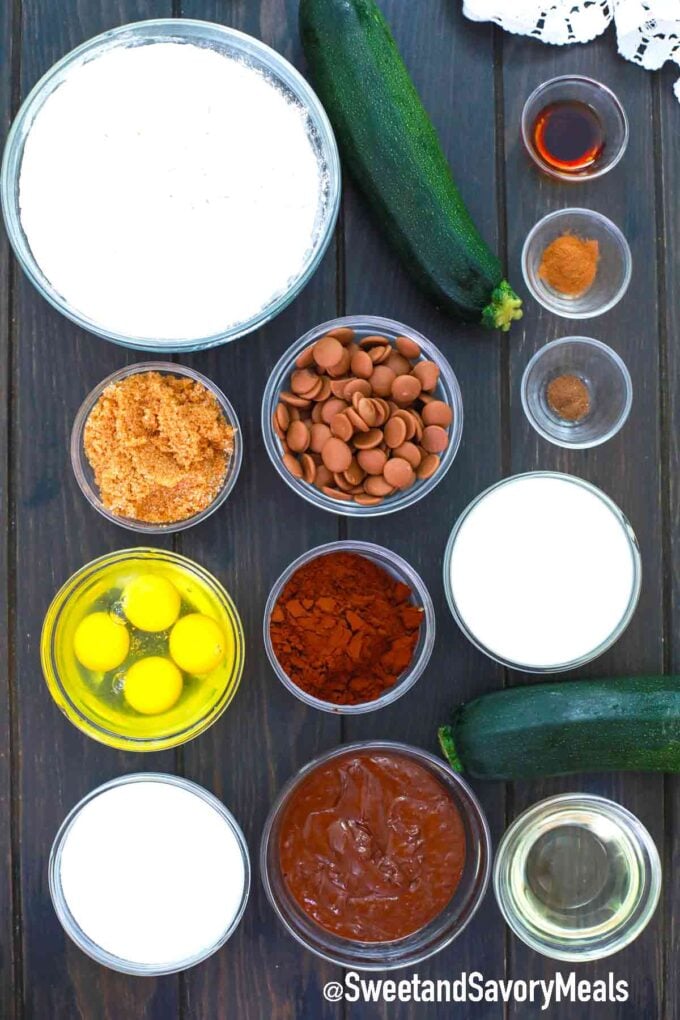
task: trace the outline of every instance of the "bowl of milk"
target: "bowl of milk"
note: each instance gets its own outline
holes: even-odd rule
[[[340,200],[340,164],[331,125],[311,87],[284,58],[254,38],[220,25],[182,19],[163,19],[126,25],[89,40],[54,65],[27,96],[8,135],[0,181],[3,211],[11,244],[28,278],[51,304],[81,327],[127,347],[162,352],[204,349],[249,333],[273,317],[295,297],[317,268],[333,233]]]
[[[533,472],[505,478],[482,493],[465,509],[451,532],[444,559],[444,584],[449,607],[461,630],[479,649],[503,665],[528,672],[550,673],[576,668],[599,656],[621,636],[636,609],[641,587],[641,559],[636,537],[628,520],[612,500],[594,485],[571,475],[554,472]]]

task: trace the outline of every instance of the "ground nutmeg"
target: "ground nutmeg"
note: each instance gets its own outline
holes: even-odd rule
[[[270,620],[270,633],[273,649],[279,664],[293,683],[309,695],[334,704],[359,704],[375,700],[394,684],[413,659],[424,610],[413,603],[411,589],[368,558],[352,552],[333,552],[321,555],[300,567],[286,583],[273,609]]]

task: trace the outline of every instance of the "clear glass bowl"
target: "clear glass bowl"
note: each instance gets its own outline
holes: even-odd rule
[[[551,79],[538,86],[525,102],[521,117],[521,134],[524,145],[530,157],[543,173],[565,182],[578,182],[599,177],[611,170],[621,159],[628,145],[629,127],[625,110],[615,94],[607,87],[594,79],[577,75],[567,75]],[[601,121],[604,137],[604,149],[592,165],[578,172],[562,171],[546,162],[533,145],[532,133],[537,116],[548,106],[555,102],[580,102],[590,107]]]
[[[550,471],[536,471],[510,476],[497,482],[475,497],[462,513],[454,525],[448,540],[443,561],[443,580],[445,592],[450,611],[460,629],[472,644],[491,659],[501,665],[528,673],[549,674],[578,668],[599,657],[619,639],[626,629],[637,607],[642,584],[642,565],[639,547],[631,524],[613,500],[590,482],[569,474]],[[572,661],[545,664],[538,666],[507,659],[487,648],[468,627],[456,603],[451,580],[451,564],[456,539],[467,517],[487,495],[497,488],[530,477],[545,477],[568,481],[587,490],[599,498],[617,519],[626,538],[632,560],[633,574],[630,597],[627,607],[618,624],[607,638],[589,652]]]
[[[127,366],[104,379],[91,391],[77,412],[71,432],[70,449],[71,464],[79,486],[89,503],[107,520],[131,531],[147,534],[168,534],[189,528],[203,521],[213,513],[225,502],[235,486],[242,463],[243,451],[242,433],[235,410],[221,390],[204,375],[184,366],[167,362],[144,362]],[[158,524],[130,519],[111,513],[101,501],[91,467],[85,452],[84,441],[85,426],[92,410],[107,387],[130,376],[152,371],[165,375],[185,377],[200,383],[215,397],[227,422],[234,430],[233,449],[222,485],[212,503],[202,511],[183,520],[168,524]]]
[[[223,714],[238,690],[244,667],[245,641],[241,620],[230,596],[218,580],[200,565],[185,557],[169,551],[144,547],[118,551],[98,558],[83,566],[70,577],[54,597],[44,619],[41,636],[41,662],[46,684],[56,704],[73,725],[92,738],[110,747],[133,751],[156,751],[178,746],[204,732]],[[155,565],[178,567],[190,578],[198,591],[202,589],[209,594],[211,608],[218,607],[220,627],[230,635],[234,650],[231,669],[225,672],[222,688],[209,700],[202,714],[182,721],[182,725],[154,727],[155,716],[145,716],[144,732],[114,730],[106,716],[100,714],[80,696],[68,669],[60,668],[59,660],[60,642],[65,640],[65,629],[69,624],[69,612],[76,600],[97,586],[106,576],[110,567],[124,569],[127,564],[137,567],[147,562],[151,568]]]
[[[263,630],[265,648],[272,668],[285,687],[306,705],[326,712],[344,715],[357,715],[377,710],[395,701],[411,689],[426,668],[434,648],[436,625],[436,615],[430,594],[419,574],[404,560],[392,551],[372,543],[348,540],[324,544],[303,554],[290,564],[274,584],[265,606]],[[418,640],[410,665],[398,678],[395,684],[374,700],[359,704],[341,705],[316,698],[297,686],[282,668],[275,654],[270,635],[270,618],[275,605],[283,589],[295,572],[310,561],[335,552],[348,552],[360,555],[381,567],[397,580],[403,582],[412,589],[411,603],[425,609]]]
[[[57,62],[32,89],[19,110],[8,136],[0,176],[0,191],[7,232],[20,265],[39,292],[59,311],[81,327],[103,338],[131,348],[162,353],[206,349],[238,338],[262,326],[289,304],[314,274],[330,242],[338,215],[341,187],[340,163],[333,132],[324,110],[310,86],[295,68],[278,53],[254,38],[222,25],[187,19],[157,19],[124,25],[90,39]],[[284,292],[246,321],[235,324],[212,336],[190,336],[182,341],[124,335],[90,319],[68,304],[53,287],[34,258],[21,224],[19,204],[19,177],[25,142],[35,117],[46,100],[75,68],[111,49],[170,41],[193,43],[243,60],[262,71],[306,110],[309,118],[311,138],[323,170],[324,188],[320,197],[316,241],[305,262]]]
[[[608,346],[597,340],[585,337],[567,337],[550,342],[538,350],[527,365],[521,382],[521,396],[523,409],[532,427],[545,439],[561,447],[577,449],[586,449],[602,444],[614,436],[626,422],[632,405],[633,390],[631,377],[622,359]],[[547,401],[546,390],[551,381],[563,375],[574,375],[587,385],[590,398],[590,409],[583,419],[569,421],[559,417]]]
[[[266,450],[275,469],[290,488],[316,507],[332,513],[353,517],[377,517],[410,507],[430,493],[444,477],[454,460],[460,444],[463,428],[463,407],[462,396],[457,379],[448,361],[436,346],[412,328],[393,320],[372,316],[348,316],[326,322],[313,328],[293,344],[278,361],[269,378],[263,396],[261,424]],[[439,383],[433,395],[449,404],[453,411],[453,422],[449,429],[449,445],[442,455],[440,467],[429,479],[416,481],[411,487],[385,499],[380,505],[365,506],[333,499],[302,479],[295,478],[285,467],[282,460],[282,445],[272,426],[272,419],[281,391],[286,390],[297,357],[301,351],[315,342],[329,331],[341,327],[350,327],[356,331],[358,338],[375,334],[387,337],[392,341],[399,336],[411,337],[421,348],[424,359],[434,361],[440,368]]]
[[[608,311],[618,303],[628,288],[632,273],[632,257],[628,243],[620,230],[611,220],[599,213],[588,209],[570,208],[549,213],[535,225],[526,238],[521,258],[524,280],[533,297],[548,310],[562,317],[574,319],[592,318]],[[595,280],[584,293],[574,296],[564,295],[550,286],[539,274],[543,254],[547,246],[563,234],[571,234],[582,239],[598,241],[599,258]]]
[[[661,866],[658,851],[648,831],[636,817],[617,803],[595,795],[573,793],[554,796],[533,806],[517,817],[501,839],[494,864],[493,883],[498,905],[508,925],[521,940],[541,954],[560,961],[583,962],[608,957],[633,942],[649,922],[658,904],[661,885]],[[549,869],[560,866],[557,882],[564,882],[558,893]]]
[[[416,965],[448,946],[465,928],[475,913],[485,895],[491,868],[491,840],[487,822],[481,805],[466,782],[439,759],[423,750],[396,742],[373,740],[343,745],[323,754],[306,765],[283,786],[272,807],[263,831],[260,854],[260,870],[268,899],[285,928],[298,942],[321,958],[341,966],[361,971],[386,970]],[[333,759],[361,751],[391,752],[405,756],[429,770],[446,788],[459,811],[464,824],[467,850],[463,875],[451,901],[442,913],[421,930],[407,937],[388,943],[365,943],[337,937],[310,919],[300,908],[289,892],[281,871],[278,849],[281,820],[290,797],[309,773]]]
[[[56,914],[66,933],[81,950],[98,963],[121,973],[137,976],[157,976],[179,972],[194,966],[215,953],[226,943],[238,927],[247,903],[251,884],[251,871],[249,854],[244,835],[232,814],[215,796],[197,784],[183,778],[167,774],[150,772],[132,774],[120,777],[102,785],[89,793],[71,810],[58,830],[51,849],[48,867],[48,877],[50,894]],[[140,964],[122,959],[104,950],[89,938],[75,920],[68,906],[61,884],[61,855],[69,831],[83,808],[101,794],[116,787],[137,782],[156,782],[177,786],[198,797],[215,810],[228,825],[236,839],[241,851],[244,871],[244,889],[239,909],[218,941],[212,946],[194,957],[176,962],[170,967],[160,968],[156,966]]]

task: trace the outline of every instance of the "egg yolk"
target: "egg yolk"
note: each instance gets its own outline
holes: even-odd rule
[[[127,702],[132,708],[144,715],[157,715],[167,711],[176,704],[182,691],[183,679],[179,670],[170,660],[157,656],[152,656],[137,660],[126,673],[124,684],[124,695]]]
[[[171,657],[181,669],[191,674],[205,674],[217,667],[224,658],[226,650],[226,641],[221,628],[213,619],[202,614],[194,613],[182,617],[175,625],[170,634],[169,649]]]
[[[131,581],[125,586],[122,596],[123,609],[128,620],[134,627],[146,632],[159,632],[169,629],[179,617],[181,599],[176,587],[164,577],[153,574],[142,574]]]
[[[73,647],[76,658],[86,669],[98,672],[106,672],[119,666],[128,655],[130,642],[129,634],[125,625],[107,612],[98,611],[85,616],[78,625],[74,634]]]

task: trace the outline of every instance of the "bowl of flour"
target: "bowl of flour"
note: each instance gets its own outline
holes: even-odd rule
[[[204,349],[245,335],[273,317],[299,293],[316,269],[332,237],[340,200],[340,166],[332,129],[317,97],[299,73],[280,55],[253,38],[218,24],[169,18],[126,25],[92,39],[62,58],[37,84],[22,105],[7,140],[0,181],[3,210],[10,240],[24,271],[47,300],[77,324],[102,337],[132,348],[162,352]]]

